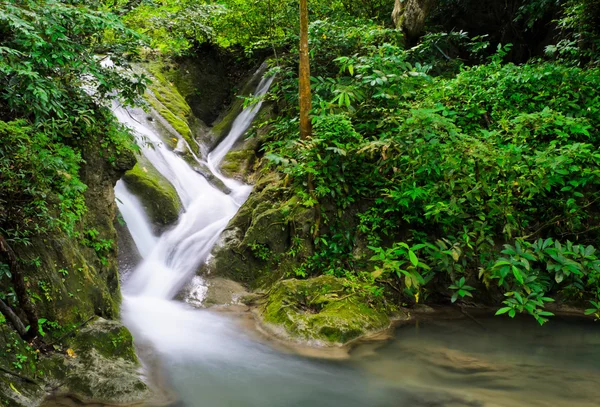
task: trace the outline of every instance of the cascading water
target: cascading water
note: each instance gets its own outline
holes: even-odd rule
[[[224,177],[219,170],[219,166],[226,155],[240,137],[244,134],[251,124],[254,118],[262,106],[262,101],[260,101],[260,97],[267,92],[273,81],[274,77],[263,77],[256,90],[256,95],[259,99],[259,102],[243,110],[240,114],[234,121],[231,129],[229,133],[225,138],[209,155],[207,161],[208,166],[212,173],[216,175],[225,185],[235,191],[240,186],[237,181]]]
[[[143,113],[135,110],[115,109],[117,118],[135,131],[144,156],[174,185],[186,209],[176,225],[159,237],[155,237],[141,205],[122,183],[117,184],[116,193],[121,213],[143,258],[142,262],[123,285],[123,319],[138,342],[146,344],[157,352],[162,365],[166,366],[181,397],[189,406],[267,406],[272,398],[280,400],[309,400],[318,388],[332,396],[339,392],[330,392],[332,374],[330,370],[322,370],[295,358],[279,354],[241,334],[233,322],[222,316],[208,311],[195,309],[172,299],[206,259],[219,236],[251,191],[251,187],[223,176],[218,169],[219,164],[238,139],[245,133],[261,106],[261,102],[243,110],[234,122],[230,133],[208,157],[207,167],[232,191],[229,195],[219,190],[193,169],[179,156],[167,148],[153,129],[143,124]],[[250,378],[274,383],[283,381],[294,384],[293,388],[277,387],[268,395],[248,387]],[[268,91],[273,79],[264,77],[258,86],[255,96],[260,97]],[[187,390],[211,389],[203,393],[201,402],[191,402]],[[199,374],[203,377],[195,385],[180,388],[179,383],[196,379]],[[237,393],[228,393],[224,390],[232,383],[239,387]],[[327,385],[320,379],[324,375],[328,376]],[[337,381],[343,380],[343,375],[335,375]]]
[[[154,235],[149,222],[144,212],[143,206],[137,197],[128,190],[123,181],[118,181],[115,187],[115,193],[117,197],[117,205],[124,219],[127,219],[128,228],[133,238],[135,244],[142,257],[146,257],[150,255],[158,239]]]

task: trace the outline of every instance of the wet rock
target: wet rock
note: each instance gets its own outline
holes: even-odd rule
[[[247,297],[248,293],[244,287],[240,284],[231,280],[218,277],[206,280],[207,288],[208,288],[203,303],[204,306],[208,307],[218,305],[228,305],[239,304],[243,298]]]
[[[207,181],[220,190],[225,194],[229,194],[232,192],[230,188],[225,185],[222,180],[215,176],[205,165],[196,162],[196,165],[192,167],[194,171],[200,174],[205,177]]]
[[[141,201],[150,220],[157,224],[165,226],[174,223],[178,218],[181,208],[181,204],[179,198],[175,189],[170,182],[155,169],[149,161],[140,156],[138,163],[133,169],[125,173],[123,179],[127,186]]]

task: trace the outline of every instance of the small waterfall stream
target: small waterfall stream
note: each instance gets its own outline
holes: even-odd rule
[[[144,125],[144,112],[116,108],[115,114],[119,120],[135,131],[144,156],[175,186],[185,209],[175,226],[157,238],[139,202],[120,181],[115,190],[120,211],[144,260],[129,276],[122,286],[123,296],[122,317],[138,343],[151,347],[166,370],[184,405],[189,407],[266,406],[285,400],[295,403],[299,400],[314,403],[316,396],[321,400],[347,399],[347,406],[365,405],[352,400],[357,397],[343,395],[343,386],[354,381],[354,387],[359,388],[357,378],[340,372],[329,366],[325,369],[293,356],[282,354],[247,337],[236,324],[225,316],[205,310],[200,310],[173,299],[185,284],[191,280],[199,266],[205,261],[221,233],[251,192],[251,187],[221,175],[219,166],[226,154],[248,129],[261,106],[261,102],[243,110],[234,122],[228,135],[209,155],[206,165],[232,192],[226,194],[212,185],[179,156],[167,148],[150,125]],[[258,85],[255,95],[260,97],[268,91],[274,78],[265,76]],[[266,384],[272,387],[268,393],[261,388]],[[235,393],[226,391],[231,386],[236,387]]]
[[[160,173],[173,184],[182,202],[184,209],[177,224],[159,237],[152,235],[152,228],[137,198],[131,194],[121,182],[116,186],[116,194],[119,208],[143,260],[124,285],[124,315],[126,320],[131,303],[142,298],[160,301],[171,300],[196,271],[202,262],[205,261],[220,234],[250,193],[251,187],[222,176],[218,170],[218,165],[240,136],[245,133],[261,106],[262,101],[244,110],[235,121],[229,134],[219,146],[208,156],[208,166],[231,190],[231,194],[226,194],[209,183],[206,178],[197,172],[183,159],[164,144],[152,128],[135,119],[135,114],[122,108],[116,109],[115,114],[120,121],[134,130],[143,154]],[[270,77],[262,79],[255,94],[260,97],[266,93],[274,78]]]

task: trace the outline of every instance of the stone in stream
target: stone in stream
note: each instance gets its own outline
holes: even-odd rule
[[[155,169],[149,161],[142,156],[140,156],[137,163],[133,169],[126,172],[123,179],[129,190],[135,194],[140,200],[149,218],[152,222],[161,226],[166,226],[176,222],[181,211],[181,202],[175,189],[169,181]]]
[[[359,293],[354,292],[346,287],[343,280],[332,276],[323,275],[318,277],[305,280],[290,279],[281,281],[275,284],[266,300],[258,308],[258,314],[264,326],[271,332],[278,336],[288,339],[304,341],[318,345],[343,344],[366,334],[387,328],[390,324],[390,320],[387,314],[375,306],[371,306]]]

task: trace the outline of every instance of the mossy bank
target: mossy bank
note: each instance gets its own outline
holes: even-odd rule
[[[10,406],[34,406],[39,404],[47,394],[57,391],[66,392],[83,401],[94,401],[112,404],[143,401],[149,395],[148,388],[139,375],[131,334],[117,321],[121,299],[119,274],[117,262],[117,234],[115,229],[116,207],[113,187],[122,174],[134,166],[135,158],[128,150],[112,151],[100,150],[92,139],[82,147],[82,154],[86,164],[81,168],[80,177],[87,186],[85,194],[86,213],[77,226],[74,237],[61,232],[31,238],[31,245],[14,245],[15,251],[24,264],[27,288],[39,317],[43,343],[26,343],[5,323],[0,325],[0,404]]]

